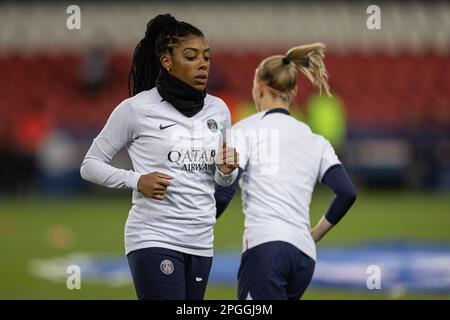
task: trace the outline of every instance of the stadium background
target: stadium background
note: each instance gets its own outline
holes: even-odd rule
[[[450,53],[450,5],[446,2],[271,2],[214,1],[180,2],[78,2],[81,12],[81,30],[70,30],[66,27],[68,2],[21,2],[7,1],[0,4],[0,299],[134,299],[135,295],[128,277],[123,249],[123,228],[130,205],[130,192],[106,189],[83,182],[79,176],[79,166],[90,144],[115,106],[128,96],[127,82],[132,50],[143,35],[147,21],[158,13],[170,13],[199,27],[205,34],[212,49],[212,65],[208,87],[210,92],[223,98],[230,108],[234,122],[254,112],[250,98],[253,73],[260,60],[270,54],[282,53],[294,45],[320,41],[327,45],[326,62],[335,99],[319,98],[305,79],[301,79],[293,114],[332,141],[358,188],[359,198],[347,217],[318,246],[319,257],[317,273],[304,299],[347,299],[450,298]],[[235,276],[243,227],[240,200],[237,196],[215,227],[216,258],[207,299],[235,299]],[[319,185],[311,207],[312,224],[316,222],[325,211],[333,194]],[[66,266],[72,263],[81,265],[81,290],[67,290],[66,285]],[[381,30],[371,30],[366,27],[367,7],[375,3],[381,8]],[[381,266],[381,290],[369,290],[366,286],[368,265]],[[113,161],[114,165],[129,168],[128,156],[122,151]]]

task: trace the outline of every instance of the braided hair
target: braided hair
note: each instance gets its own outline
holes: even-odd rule
[[[167,52],[171,54],[174,46],[180,42],[182,38],[192,35],[204,37],[203,33],[199,29],[188,23],[176,20],[171,14],[159,14],[148,22],[144,38],[139,42],[134,51],[128,82],[129,94],[133,96],[143,91],[151,89],[156,86],[156,81],[159,75],[162,66],[160,62],[160,57]]]

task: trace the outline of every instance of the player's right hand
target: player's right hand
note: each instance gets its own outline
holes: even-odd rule
[[[227,145],[226,141],[222,141],[222,147],[218,152],[216,156],[216,164],[218,169],[224,174],[229,174],[239,166],[239,155],[235,148],[233,148],[227,147]]]
[[[145,195],[153,199],[160,200],[164,199],[167,188],[170,184],[170,180],[174,178],[173,177],[163,173],[159,172],[153,172],[141,176],[138,182],[138,190]]]

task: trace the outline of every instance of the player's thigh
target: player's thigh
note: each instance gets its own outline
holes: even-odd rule
[[[184,257],[182,253],[172,250],[163,248],[154,247],[150,248],[146,248],[133,251],[127,256],[136,292],[138,299],[144,300],[151,299],[162,299],[177,300],[185,299],[186,294],[185,289],[185,274]]]
[[[213,257],[204,257],[192,255],[186,255],[186,300],[203,300],[205,293],[210,273],[212,262]]]
[[[243,300],[259,300],[266,299],[270,300],[287,299],[285,288],[287,282],[289,265],[286,262],[281,260],[283,255],[283,243],[277,241],[265,243],[249,249],[242,255],[240,268],[238,274],[238,299]]]

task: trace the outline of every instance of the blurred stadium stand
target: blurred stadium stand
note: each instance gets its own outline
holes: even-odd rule
[[[51,190],[79,190],[81,185],[75,177],[85,152],[115,106],[128,96],[127,83],[132,51],[143,35],[147,21],[158,13],[170,12],[179,20],[189,21],[204,31],[213,50],[212,67],[208,91],[223,98],[228,103],[235,123],[242,115],[241,109],[251,101],[251,89],[254,70],[261,60],[269,55],[282,53],[294,45],[322,41],[328,46],[326,61],[333,93],[341,98],[346,108],[347,124],[347,137],[341,156],[360,183],[450,189],[450,6],[448,2],[388,2],[380,5],[382,30],[366,29],[367,4],[352,2],[331,3],[319,1],[302,3],[290,2],[277,3],[263,2],[257,6],[252,3],[232,2],[228,4],[215,2],[171,3],[81,3],[81,30],[67,30],[66,25],[66,6],[60,4],[33,2],[23,4],[12,2],[0,3],[0,169],[0,192],[36,190],[40,181],[50,181],[48,166],[39,163],[50,157],[41,154],[50,149],[48,139],[58,133],[63,132],[65,145],[72,145],[73,166],[62,172],[59,180],[50,180],[62,186]],[[306,113],[305,104],[315,92],[305,79],[301,79],[296,105],[300,112]],[[99,56],[89,55],[100,47]],[[91,86],[89,79],[97,81]]]

